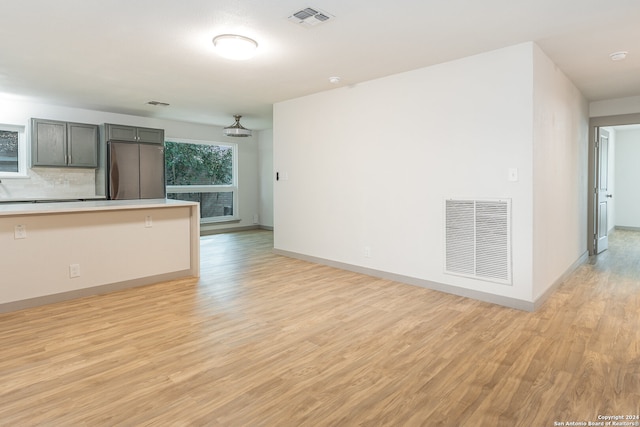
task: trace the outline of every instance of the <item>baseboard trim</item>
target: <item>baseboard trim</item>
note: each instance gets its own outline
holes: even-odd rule
[[[255,230],[261,227],[257,225],[250,225],[252,226],[230,227],[226,228],[210,229],[203,230],[201,227],[200,236],[202,236],[221,234],[232,232],[244,231]]]
[[[193,277],[190,269],[181,271],[163,274],[142,278],[130,280],[80,289],[37,297],[4,303],[0,304],[0,314],[46,305],[79,298],[105,294],[121,290],[158,283],[171,280]]]
[[[274,248],[273,252],[279,255],[345,270],[406,284],[473,299],[506,307],[530,312],[535,310],[535,303],[517,299],[459,287],[412,277],[364,267],[306,255]]]
[[[273,226],[255,225],[250,226],[235,227],[204,230],[201,229],[200,236],[203,236],[220,234],[236,232],[244,231],[257,230],[262,230],[273,231]]]
[[[640,227],[624,226],[615,226],[614,229],[616,230],[635,231],[640,231]]]
[[[580,266],[588,261],[589,255],[588,251],[585,251],[555,282],[546,290],[542,294],[542,295],[535,299],[533,311],[539,309],[549,297],[562,283],[566,281],[569,276]]]

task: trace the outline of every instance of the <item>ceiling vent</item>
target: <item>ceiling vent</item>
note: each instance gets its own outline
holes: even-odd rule
[[[157,101],[155,101],[151,100],[153,101],[148,101],[147,104],[150,105],[155,106],[166,107],[170,105],[171,104],[163,102]]]
[[[325,22],[335,17],[328,13],[316,8],[311,8],[309,7],[298,11],[289,16],[288,20],[294,23],[299,24],[306,27],[312,27]]]

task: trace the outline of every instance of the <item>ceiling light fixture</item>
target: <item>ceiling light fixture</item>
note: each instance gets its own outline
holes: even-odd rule
[[[626,59],[628,52],[626,51],[620,51],[612,53],[608,56],[610,56],[611,60],[616,61],[620,61]]]
[[[331,76],[333,77],[329,77],[329,82],[332,84],[336,84],[340,83],[341,79],[340,77],[336,76]]]
[[[215,37],[212,41],[218,53],[225,58],[235,60],[244,60],[249,59],[255,55],[258,44],[255,40],[244,36],[232,34],[223,34]]]
[[[252,135],[252,131],[242,126],[239,121],[242,116],[240,115],[234,115],[235,120],[234,124],[223,129],[224,136],[237,137],[247,137]]]

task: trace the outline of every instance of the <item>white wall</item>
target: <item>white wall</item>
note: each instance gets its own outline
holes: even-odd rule
[[[233,138],[222,136],[222,127],[159,119],[127,115],[4,99],[0,99],[0,123],[6,124],[23,125],[28,131],[30,118],[34,117],[47,119],[96,124],[110,123],[164,129],[166,137],[219,142],[237,142],[239,147],[238,183],[240,196],[238,208],[241,222],[229,224],[208,225],[202,229],[212,229],[241,227],[254,225],[254,214],[259,214],[258,177],[258,136],[244,138]],[[60,198],[91,198],[94,194],[94,170],[75,170],[64,168],[38,168],[30,171],[29,179],[2,179],[0,186],[0,200],[11,198],[37,198],[41,197]],[[27,145],[31,145],[29,136],[27,132]]]
[[[586,252],[587,103],[574,86],[532,42],[277,104],[274,108],[274,168],[282,178],[274,184],[276,250],[508,298],[533,302]],[[444,274],[444,199],[453,197],[512,199],[513,286],[505,285]],[[519,180],[510,183],[507,170],[517,168]],[[560,242],[546,255],[553,241]],[[365,256],[365,247],[370,248],[371,257]]]
[[[534,209],[533,228],[533,299],[537,299],[566,272],[568,268],[587,252],[586,230],[587,226],[587,199],[588,113],[587,101],[572,83],[538,47],[534,45],[534,109],[533,154],[534,171],[533,188]]]
[[[274,184],[274,220],[276,249],[527,301],[532,299],[532,142],[533,98],[532,43],[527,43],[476,56],[276,104],[274,108],[274,168],[282,178]],[[511,198],[513,223],[513,286],[503,285],[443,274],[444,199],[452,197]],[[508,182],[508,168],[518,168],[519,181]],[[371,257],[364,257],[364,246],[371,247]]]
[[[589,113],[590,117],[596,117],[618,115],[640,113],[640,96],[629,97],[591,102],[589,105]]]
[[[616,226],[640,228],[640,198],[638,195],[638,188],[640,188],[640,169],[638,166],[640,159],[640,130],[635,129],[633,130],[620,130],[616,131],[616,140],[615,173],[616,187],[613,193],[613,198],[616,208]]]
[[[268,227],[273,227],[273,184],[274,180],[273,169],[273,130],[269,129],[260,132],[258,145],[259,153],[259,206],[260,210],[259,217],[259,222],[261,226]]]

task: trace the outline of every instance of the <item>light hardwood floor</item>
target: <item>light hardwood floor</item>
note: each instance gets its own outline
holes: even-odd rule
[[[597,422],[599,415],[640,415],[640,233],[615,231],[609,251],[581,267],[533,314],[274,255],[271,232],[259,231],[209,236],[202,239],[202,279],[174,281],[0,315],[0,425],[7,426],[431,426],[553,426],[572,421]]]

